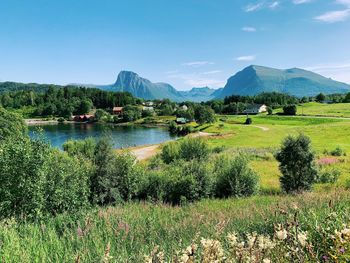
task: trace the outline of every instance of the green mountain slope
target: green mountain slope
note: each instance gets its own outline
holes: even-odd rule
[[[305,96],[313,96],[322,93],[326,94],[350,92],[350,85],[336,81],[306,70],[295,68],[284,70],[252,65],[244,69],[228,79],[227,83],[219,96],[222,97],[233,95],[255,95],[264,92],[277,92],[286,93],[300,97]]]

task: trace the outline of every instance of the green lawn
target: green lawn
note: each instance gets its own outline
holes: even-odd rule
[[[284,138],[288,135],[295,135],[299,133],[303,133],[310,136],[314,150],[319,153],[323,152],[325,149],[332,150],[338,146],[350,153],[350,141],[349,137],[350,131],[350,120],[346,120],[333,118],[288,117],[278,116],[251,116],[253,123],[252,125],[245,125],[243,124],[246,117],[240,116],[228,116],[225,121],[219,121],[209,126],[205,126],[203,131],[207,132],[218,133],[221,135],[209,139],[210,143],[215,146],[237,147],[250,148],[278,148]],[[223,117],[219,117],[221,120]]]
[[[300,105],[298,105],[297,110],[297,114],[299,115],[322,116],[344,117],[350,117],[350,103],[344,103],[326,104],[314,102],[311,102]],[[277,109],[274,113],[281,112],[282,112],[282,109]]]

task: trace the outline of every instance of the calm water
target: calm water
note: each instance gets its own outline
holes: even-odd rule
[[[107,135],[111,138],[116,148],[122,148],[136,146],[140,145],[161,143],[170,140],[177,138],[171,135],[166,128],[133,127],[93,124],[81,123],[79,124],[57,124],[47,125],[29,126],[29,134],[32,138],[36,136],[36,132],[39,128],[43,130],[44,137],[55,147],[61,148],[64,142],[70,139],[84,139],[89,137],[98,138]]]

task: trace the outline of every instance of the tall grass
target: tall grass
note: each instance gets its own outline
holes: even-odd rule
[[[207,200],[181,207],[174,207],[161,204],[131,203],[122,206],[110,207],[89,210],[76,215],[61,215],[43,222],[29,223],[8,220],[0,222],[0,258],[2,262],[100,262],[104,261],[119,262],[143,262],[145,255],[149,255],[157,244],[166,255],[174,255],[177,251],[186,247],[197,237],[223,240],[229,233],[236,232],[241,235],[255,231],[260,234],[272,235],[275,224],[285,221],[286,214],[296,206],[300,209],[299,220],[305,231],[309,231],[311,237],[315,231],[315,225],[321,225],[332,211],[337,215],[334,223],[340,226],[349,219],[350,211],[349,203],[350,199],[350,193],[340,189],[328,193],[308,193],[297,196],[259,196],[243,199]]]

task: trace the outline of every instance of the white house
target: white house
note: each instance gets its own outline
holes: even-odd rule
[[[142,110],[147,111],[154,111],[154,108],[152,107],[144,106],[143,105]]]
[[[267,112],[267,106],[264,104],[250,104],[252,105],[248,105],[246,109],[243,112],[243,113],[248,114],[257,114],[265,112]]]

